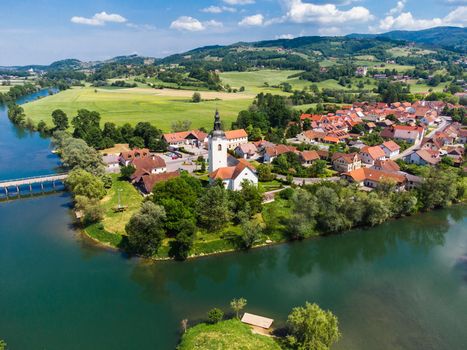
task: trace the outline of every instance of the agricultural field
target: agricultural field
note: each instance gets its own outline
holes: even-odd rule
[[[229,85],[233,88],[240,88],[241,86],[245,87],[245,92],[241,93],[254,96],[256,96],[259,92],[282,93],[281,89],[271,87],[273,86],[277,86],[281,83],[286,82],[290,83],[293,87],[293,89],[301,89],[305,86],[312,83],[296,78],[289,79],[289,76],[302,72],[297,70],[255,70],[257,71],[235,72],[228,72],[220,73],[220,77],[223,83]],[[269,87],[264,84],[267,83]]]
[[[36,123],[43,119],[48,125],[52,125],[51,114],[54,109],[63,109],[69,117],[73,117],[78,109],[83,108],[100,112],[102,119],[102,124],[106,122],[113,122],[118,125],[126,123],[135,124],[142,121],[146,121],[151,123],[164,131],[170,131],[172,122],[178,120],[191,120],[193,128],[206,127],[211,127],[213,115],[217,107],[227,127],[236,119],[238,112],[248,107],[253,99],[249,96],[217,92],[201,92],[202,99],[207,99],[199,103],[191,103],[191,97],[194,91],[164,89],[160,90],[145,88],[134,88],[130,89],[122,88],[98,88],[84,87],[82,88],[73,88],[48,97],[24,105],[26,115]]]

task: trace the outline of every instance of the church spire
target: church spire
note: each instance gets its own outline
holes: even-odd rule
[[[214,122],[214,126],[212,134],[212,136],[221,137],[225,136],[225,134],[223,130],[222,129],[222,124],[220,120],[220,117],[218,109],[216,109],[215,117]]]

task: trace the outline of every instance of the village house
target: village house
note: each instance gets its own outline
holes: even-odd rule
[[[372,189],[376,188],[381,182],[386,181],[393,181],[396,186],[396,190],[403,190],[407,181],[406,177],[402,174],[397,173],[378,170],[371,168],[360,168],[343,174],[343,178],[344,178],[351,182],[357,183],[358,185]]]
[[[119,173],[120,171],[120,160],[119,156],[115,154],[110,154],[112,155],[104,155],[102,158],[105,168],[106,173]]]
[[[278,157],[279,155],[291,152],[294,153],[297,151],[296,147],[280,144],[277,145],[265,147],[263,157],[263,162],[266,163],[272,163],[274,159]]]
[[[388,159],[384,160],[377,160],[371,168],[378,170],[390,172],[396,172],[400,171],[400,168],[398,164],[392,160]]]
[[[234,151],[237,156],[246,159],[256,159],[260,156],[258,152],[258,149],[254,143],[246,143],[240,145],[236,147]]]
[[[398,144],[391,140],[384,142],[381,146],[381,147],[385,154],[387,159],[388,158],[391,159],[399,155],[400,151],[400,147]]]
[[[244,159],[236,160],[237,164],[230,166],[228,165],[227,152],[229,141],[225,133],[222,129],[219,113],[216,111],[213,131],[209,136],[208,140],[209,178],[211,183],[218,180],[222,181],[222,182],[227,189],[235,191],[240,190],[245,180],[257,186],[258,182],[258,178],[254,168],[249,162]],[[240,132],[237,136],[241,136]]]
[[[190,130],[192,131],[187,131],[172,133],[167,133],[163,135],[164,140],[166,141],[169,146],[177,146],[192,145],[197,147],[201,147],[201,145],[205,143],[207,139],[207,133],[199,130]]]
[[[393,139],[399,141],[405,141],[412,144],[420,142],[423,138],[425,133],[425,129],[421,127],[417,126],[394,125],[386,128],[380,133],[381,137],[389,139]]]
[[[134,159],[140,158],[147,157],[151,154],[150,153],[149,149],[145,148],[141,149],[137,148],[134,149],[129,151],[121,152],[119,156],[119,160],[121,165],[123,166],[127,166],[131,163],[132,163]]]
[[[139,188],[141,192],[147,194],[151,193],[154,187],[157,183],[169,180],[176,177],[180,176],[180,171],[175,171],[173,172],[159,173],[155,174],[151,173],[152,174],[146,174],[140,177],[138,182],[134,184]]]
[[[336,152],[332,157],[332,164],[334,169],[340,173],[349,172],[361,168],[362,164],[360,157],[357,153],[352,153],[348,154]]]
[[[299,142],[309,144],[317,142],[322,142],[324,137],[326,136],[326,133],[312,130],[306,130],[308,131],[304,131],[296,136]]]
[[[366,146],[361,149],[359,154],[361,159],[363,163],[370,165],[374,164],[376,160],[384,160],[386,157],[385,153],[381,147],[379,146]]]
[[[299,157],[302,165],[306,167],[310,166],[314,163],[313,162],[320,159],[320,155],[314,150],[306,150],[308,151],[303,151],[299,153]]]
[[[406,156],[404,160],[409,163],[411,164],[424,165],[434,165],[438,164],[441,160],[441,158],[439,152],[434,150],[428,149],[421,149],[411,153],[410,155]]]
[[[243,129],[237,129],[235,130],[225,131],[225,136],[227,141],[227,145],[228,149],[233,150],[238,146],[242,144],[248,143],[248,136],[247,132]]]
[[[148,155],[150,156],[136,158],[132,160],[130,164],[135,168],[135,172],[133,174],[131,178],[132,183],[138,183],[144,175],[156,174],[165,173],[167,169],[165,161],[160,157],[156,155]]]

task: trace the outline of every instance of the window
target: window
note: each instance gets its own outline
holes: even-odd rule
[[[218,146],[218,151],[221,151],[222,150],[222,146],[220,143]]]

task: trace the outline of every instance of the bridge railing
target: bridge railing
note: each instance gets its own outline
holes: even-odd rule
[[[51,174],[38,176],[22,178],[15,179],[1,180],[0,181],[0,187],[5,184],[13,183],[30,182],[34,182],[34,180],[38,180],[38,183],[40,180],[47,181],[48,179],[53,180],[59,180],[64,179],[67,177],[68,173],[57,173],[55,174]]]

